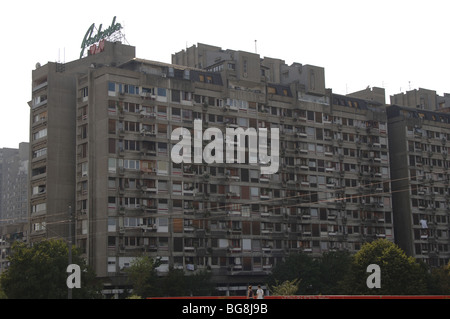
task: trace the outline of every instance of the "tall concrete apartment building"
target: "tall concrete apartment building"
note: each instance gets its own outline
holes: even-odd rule
[[[165,273],[171,267],[191,272],[203,269],[211,271],[218,289],[226,293],[252,283],[261,283],[274,266],[291,252],[305,252],[317,257],[328,251],[346,249],[354,253],[366,242],[379,238],[394,240],[390,179],[387,117],[384,105],[384,90],[378,89],[349,96],[337,95],[325,87],[325,71],[320,67],[295,63],[289,66],[283,60],[261,57],[254,53],[222,49],[202,44],[173,54],[172,64],[134,58],[134,47],[107,42],[103,52],[63,65],[50,63],[33,71],[33,102],[31,106],[31,136],[41,136],[31,142],[30,215],[32,240],[48,237],[67,237],[68,205],[72,205],[74,222],[74,241],[83,251],[99,277],[110,278],[111,289],[124,283],[123,271],[135,257],[144,254],[161,259],[160,272]],[[171,157],[172,147],[179,141],[170,139],[174,128],[187,128],[194,138],[194,122],[202,120],[202,129],[255,128],[279,129],[280,164],[276,174],[261,174],[261,165],[252,163],[248,153],[245,162],[221,163],[175,163]]]
[[[8,148],[0,149],[0,224],[24,223],[27,219],[27,196],[28,189],[27,185],[28,179],[28,163],[29,143],[20,143],[18,149]]]
[[[23,241],[27,241],[28,185],[28,168],[29,144],[24,142],[19,144],[19,148],[4,148],[0,149],[0,273],[9,267],[9,263],[8,258],[10,254],[12,243],[18,240]]]
[[[431,266],[442,266],[447,264],[450,259],[449,245],[450,241],[450,196],[449,189],[450,175],[449,171],[450,165],[448,154],[450,135],[450,114],[436,111],[442,109],[435,104],[430,104],[428,108],[422,108],[423,103],[416,104],[417,100],[413,100],[414,104],[407,106],[392,105],[388,107],[389,129],[389,143],[391,151],[391,171],[395,228],[395,234],[397,243],[407,254],[423,261]]]
[[[68,238],[69,230],[68,224],[70,207],[75,207],[76,201],[76,173],[75,169],[77,160],[76,144],[77,140],[76,128],[77,104],[77,81],[80,74],[87,74],[98,63],[106,65],[120,64],[134,57],[134,48],[113,43],[106,43],[105,53],[98,55],[92,55],[82,59],[63,64],[50,62],[42,66],[38,63],[32,73],[32,99],[29,103],[30,109],[30,132],[29,203],[28,214],[30,226],[30,242],[46,238]]]

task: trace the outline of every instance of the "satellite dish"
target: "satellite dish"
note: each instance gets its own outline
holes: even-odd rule
[[[35,66],[36,68],[37,69],[41,67],[41,65],[38,61]]]

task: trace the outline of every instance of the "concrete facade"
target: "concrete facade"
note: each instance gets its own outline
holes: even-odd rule
[[[38,65],[32,73],[32,99],[29,103],[30,107],[30,150],[29,201],[28,216],[30,227],[30,240],[33,241],[45,238],[67,238],[69,229],[67,222],[69,218],[69,206],[75,206],[75,200],[76,128],[76,111],[77,97],[76,88],[78,76],[87,72],[88,68],[98,63],[107,64],[124,62],[134,57],[134,48],[124,46],[108,42],[105,54],[89,56],[83,59],[64,64],[50,62],[42,66]]]
[[[109,278],[108,289],[125,288],[124,270],[138,256],[145,255],[161,258],[162,264],[158,270],[163,276],[171,266],[191,274],[202,269],[210,271],[219,291],[231,293],[250,283],[262,283],[271,270],[290,253],[305,252],[317,257],[334,250],[358,251],[364,243],[380,238],[398,241],[408,254],[425,259],[433,266],[448,262],[448,219],[446,212],[445,182],[434,178],[439,205],[434,215],[426,213],[427,221],[438,223],[432,233],[437,242],[427,242],[429,249],[437,247],[439,257],[426,256],[420,233],[419,191],[409,179],[420,170],[406,165],[412,156],[407,128],[413,120],[403,118],[399,107],[386,111],[384,88],[371,88],[343,96],[326,88],[324,67],[295,63],[288,65],[280,59],[262,57],[258,54],[199,44],[173,54],[171,64],[135,58],[135,48],[107,41],[104,52],[62,65],[50,63],[33,71],[33,98],[30,118],[31,138],[30,151],[30,237],[32,241],[43,238],[68,236],[68,206],[72,205],[74,242],[80,247],[99,277]],[[174,129],[184,127],[193,135],[195,119],[202,119],[202,129],[217,128],[224,132],[228,128],[280,129],[280,165],[276,174],[260,174],[260,165],[248,163],[173,163],[170,150],[179,141],[170,139]],[[444,177],[449,163],[443,157],[444,147],[436,141],[420,148],[433,153],[428,160]],[[428,131],[448,136],[448,124],[422,121]],[[420,100],[407,102],[427,107],[440,99],[432,96],[420,105]],[[398,196],[404,188],[415,189],[409,196]],[[37,133],[46,127],[46,135]]]
[[[401,106],[393,105],[388,107],[389,127],[389,144],[391,151],[391,161],[390,166],[392,182],[396,242],[407,254],[423,261],[431,266],[442,266],[448,264],[450,255],[449,248],[450,239],[449,232],[450,221],[449,217],[450,207],[449,184],[450,176],[448,171],[450,164],[448,157],[448,141],[450,137],[450,118],[448,114],[422,110]]]
[[[18,149],[6,148],[0,149],[0,224],[23,222],[27,221],[27,196],[28,174],[28,158],[29,152],[28,143],[20,143]]]
[[[75,216],[77,245],[83,248],[99,276],[111,278],[111,288],[120,286],[124,268],[130,265],[134,257],[144,254],[161,258],[163,265],[158,269],[162,275],[171,267],[182,269],[189,273],[204,269],[210,270],[219,290],[230,292],[250,282],[261,282],[288,253],[303,251],[318,257],[324,252],[341,249],[356,252],[364,242],[382,237],[394,240],[389,183],[382,183],[389,178],[386,115],[382,106],[372,101],[336,95],[325,89],[324,68],[298,64],[288,66],[281,60],[271,59],[267,61],[252,53],[200,46],[187,50],[193,54],[177,53],[175,62],[191,61],[185,66],[135,59],[116,67],[98,67],[79,77],[77,84],[77,179]],[[277,174],[262,176],[259,167],[248,163],[216,164],[176,164],[171,161],[170,150],[176,142],[169,138],[176,127],[184,127],[193,132],[193,119],[201,119],[204,129],[215,127],[225,131],[227,127],[280,128],[281,163]]]

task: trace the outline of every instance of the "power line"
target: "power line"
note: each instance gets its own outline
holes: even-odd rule
[[[270,212],[282,207],[288,208],[295,207],[308,207],[319,204],[329,202],[343,201],[349,199],[377,196],[393,195],[392,194],[411,190],[412,183],[405,188],[387,192],[378,192],[362,194],[353,194],[342,197],[336,197],[319,200],[312,202],[292,204],[275,205],[267,211]],[[224,218],[229,216],[228,212],[224,212],[219,208],[227,209],[233,204],[228,204],[226,205],[217,207],[212,211],[206,208],[196,212],[204,214],[209,212],[209,216],[195,217],[191,219],[198,220],[210,220]],[[132,218],[134,217],[139,218],[187,218],[186,214],[182,212],[180,213],[169,212],[167,213],[150,213],[145,216],[121,216]],[[242,203],[238,205],[264,204],[275,201],[295,199],[300,199],[305,196],[310,196],[310,194],[302,194],[293,196],[281,198],[275,198],[267,200],[261,200]],[[404,177],[406,178],[393,179],[382,181],[378,181],[363,185],[366,187],[377,184],[390,182],[390,183],[404,180],[408,180],[412,181],[415,178]],[[106,216],[108,217],[87,219],[90,223],[105,222],[110,218],[114,218],[118,216]],[[70,219],[66,219],[58,221],[46,223],[46,226],[69,223]],[[91,238],[95,238],[98,235],[103,236],[112,232],[107,231],[90,235]],[[63,215],[67,216],[67,212],[50,215],[53,217]],[[346,191],[349,189],[358,189],[363,186],[346,187]],[[322,190],[322,192],[338,192],[341,190]],[[443,179],[441,180],[433,180],[433,182],[444,182],[448,179]],[[361,208],[357,210],[365,211],[367,209]],[[56,236],[66,240],[68,239],[61,236]],[[46,230],[51,231],[51,228],[46,227]],[[357,205],[362,203],[350,203]],[[80,221],[85,219],[82,218],[77,220]],[[298,214],[297,217],[301,217]],[[56,232],[55,235],[59,235]]]

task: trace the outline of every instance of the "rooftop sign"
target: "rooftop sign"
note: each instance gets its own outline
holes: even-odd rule
[[[94,23],[90,26],[85,35],[81,45],[80,60],[83,56],[86,48],[90,47],[98,42],[107,38],[114,34],[116,32],[121,30],[122,29],[122,25],[120,23],[116,23],[116,16],[114,16],[114,17],[111,24],[108,28],[103,31],[102,30],[102,25],[101,23],[99,27],[96,35],[93,35],[95,27]]]

